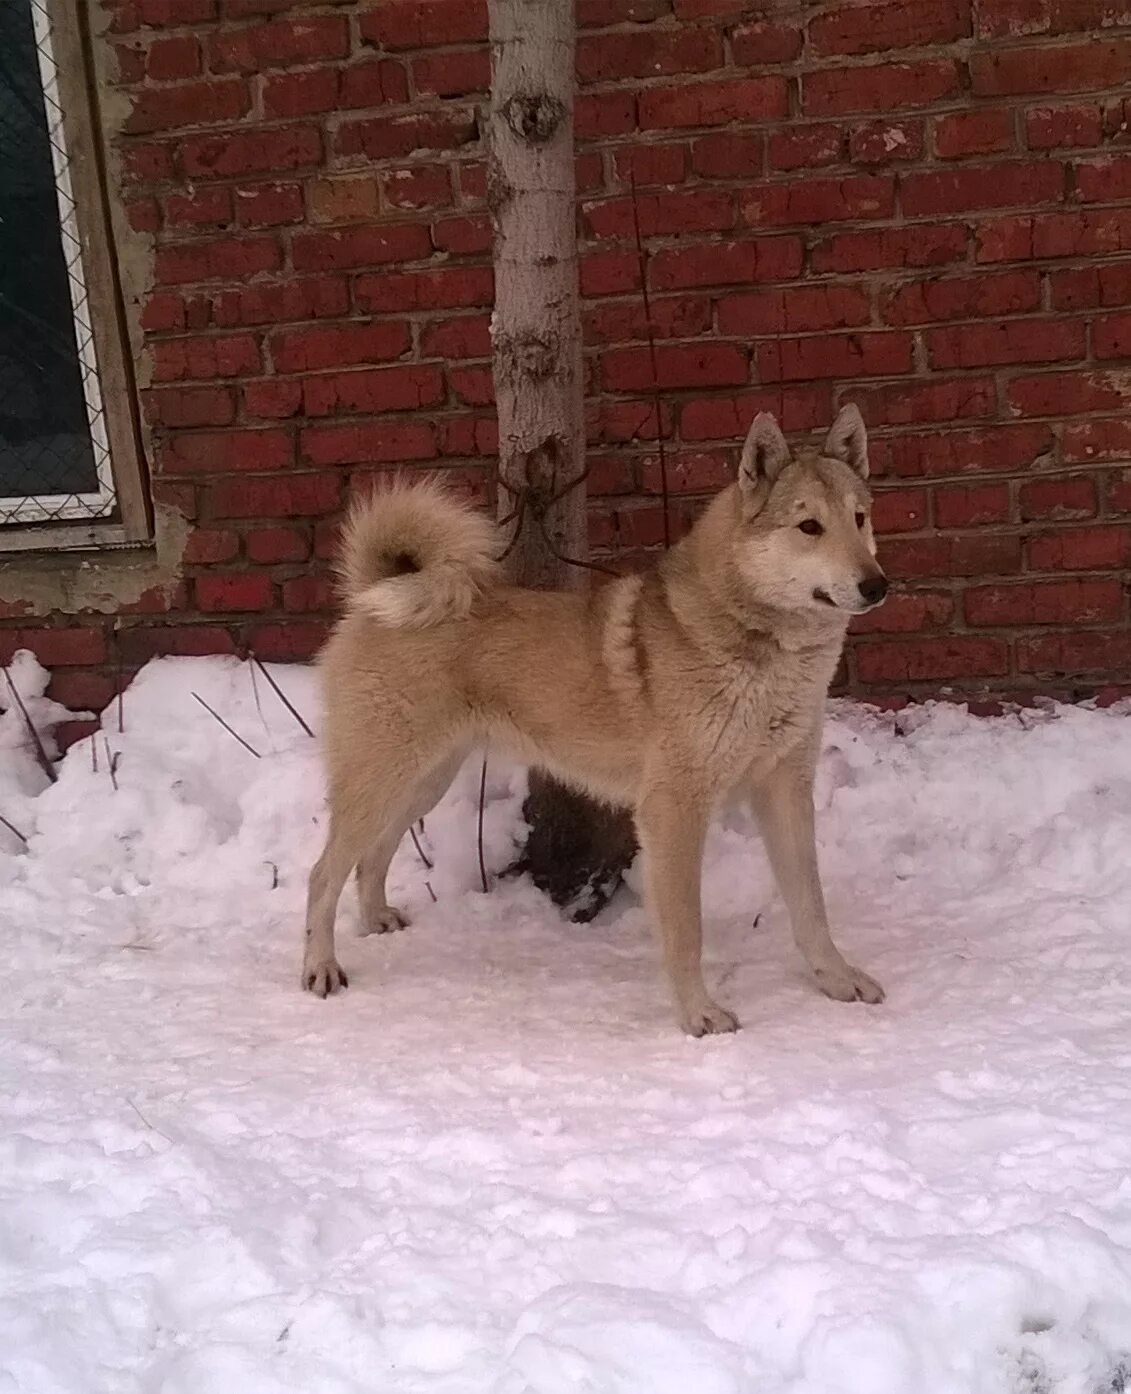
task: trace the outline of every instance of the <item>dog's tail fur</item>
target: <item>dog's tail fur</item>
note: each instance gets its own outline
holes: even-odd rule
[[[476,597],[500,577],[496,556],[500,548],[494,524],[484,515],[456,498],[435,481],[398,482],[355,504],[344,524],[338,567],[349,609],[398,628],[423,628],[467,615]]]

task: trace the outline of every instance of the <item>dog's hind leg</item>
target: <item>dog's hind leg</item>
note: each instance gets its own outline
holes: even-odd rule
[[[824,993],[837,1000],[876,1003],[883,1001],[884,991],[877,982],[845,960],[831,937],[819,874],[814,827],[813,790],[814,751],[808,748],[790,754],[752,789],[752,800],[775,877],[787,907],[796,943]]]
[[[710,999],[703,981],[701,963],[702,941],[700,890],[702,860],[710,803],[686,789],[656,783],[644,791],[634,814],[644,860],[645,894],[649,910],[660,931],[666,970],[676,1001],[681,1027],[692,1036],[730,1032],[738,1028],[736,1017]]]
[[[441,766],[419,786],[411,805],[406,821],[399,820],[389,826],[386,834],[372,844],[357,863],[357,881],[360,915],[360,931],[362,935],[390,932],[407,927],[410,921],[404,912],[388,903],[386,891],[386,877],[391,860],[409,827],[432,810],[448,790],[462,763],[463,755],[462,750]]]

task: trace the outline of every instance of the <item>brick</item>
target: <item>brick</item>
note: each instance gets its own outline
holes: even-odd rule
[[[254,611],[271,609],[274,598],[274,589],[270,576],[257,572],[217,573],[209,572],[195,577],[195,602],[203,613]]]
[[[274,74],[265,79],[263,85],[263,104],[267,117],[287,119],[316,115],[335,110],[340,101],[340,71],[335,66],[288,73]]]
[[[110,705],[117,693],[117,687],[114,678],[102,674],[82,671],[64,670],[52,673],[46,696],[74,711],[90,710],[98,712]]]
[[[282,600],[284,610],[290,613],[307,613],[327,610],[333,608],[335,603],[333,583],[327,575],[312,574],[285,580],[282,585]]]
[[[956,169],[907,175],[901,186],[904,212],[910,216],[945,214],[961,211],[1011,206],[1031,207],[1035,204],[1055,202],[1063,196],[1063,174],[1059,165],[1046,162],[1015,162],[970,169]]]
[[[185,338],[157,342],[151,346],[152,382],[165,382],[187,379],[206,379],[241,376],[260,371],[261,363],[258,341],[249,334]]]
[[[382,186],[386,203],[391,207],[413,209],[441,207],[450,205],[453,197],[450,173],[445,167],[410,167],[388,171],[382,177]]]
[[[580,0],[576,8],[579,28],[603,28],[622,23],[650,23],[671,13],[671,6],[667,0]]]
[[[325,375],[307,379],[302,383],[302,409],[308,417],[331,416],[339,414],[374,414],[392,411],[418,410],[438,405],[444,398],[443,375],[437,367],[428,365],[408,365],[403,367]]]
[[[145,301],[145,307],[141,313],[141,328],[150,330],[154,333],[167,332],[176,333],[176,329],[184,329],[184,300],[180,297],[157,291]]]
[[[1049,277],[1052,308],[1065,310],[1131,305],[1131,265],[1125,263],[1105,264],[1052,272]]]
[[[941,159],[958,159],[976,155],[992,154],[1010,150],[1014,143],[1012,114],[1006,109],[986,108],[953,113],[937,117],[934,122],[934,148]]]
[[[635,198],[615,198],[581,205],[587,235],[599,239],[632,240],[638,222],[642,236],[667,235],[731,230],[735,222],[733,194],[718,190],[697,190],[690,192],[640,194]]]
[[[271,68],[296,66],[346,57],[349,50],[348,21],[343,15],[304,16],[296,20],[279,19],[243,27],[227,25],[210,36],[208,45],[209,65],[214,72],[257,73]]]
[[[982,627],[1101,622],[1119,620],[1123,607],[1122,587],[1119,580],[1078,580],[971,587],[964,595],[964,611],[967,624]]]
[[[378,182],[373,176],[359,176],[341,179],[325,179],[313,181],[307,185],[306,194],[311,219],[318,223],[367,222],[377,219],[379,205]]]
[[[976,229],[976,261],[981,262],[1083,256],[1131,250],[1131,208],[1012,217],[991,220]]]
[[[698,83],[669,87],[644,89],[636,96],[640,130],[717,126],[735,122],[783,119],[788,113],[788,95],[786,81],[777,75]]]
[[[269,378],[259,381],[245,382],[242,391],[244,412],[248,417],[284,420],[298,415],[303,408],[302,382],[298,379]]]
[[[128,200],[125,204],[125,210],[129,227],[136,232],[155,234],[161,229],[161,210],[156,198],[137,198]]]
[[[368,108],[407,102],[409,94],[407,73],[402,65],[387,59],[372,62],[354,63],[340,70],[340,100],[342,107],[349,109]]]
[[[286,331],[271,337],[270,349],[276,372],[289,373],[384,361],[399,357],[412,346],[408,326],[402,323],[381,322],[368,324],[354,324]]]
[[[146,416],[153,424],[172,428],[184,428],[228,425],[235,417],[235,399],[231,388],[215,386],[183,387],[149,391],[145,395]]]
[[[1095,420],[1065,426],[1062,431],[1062,455],[1066,463],[1097,460],[1131,460],[1131,419],[1124,417],[1113,420]]]
[[[204,624],[180,624],[172,626],[166,624],[157,628],[133,626],[120,630],[118,642],[124,662],[139,665],[154,657],[170,655],[181,656],[204,656],[235,653],[235,645],[230,632],[216,625]]]
[[[241,471],[262,472],[289,468],[294,463],[295,446],[293,437],[289,431],[278,429],[183,434],[176,437],[162,453],[162,467],[167,474],[204,473],[224,474]]]
[[[449,387],[461,403],[470,406],[488,406],[494,402],[494,386],[491,371],[484,367],[468,367],[460,369],[449,369],[447,376]]]
[[[136,10],[138,22],[144,26],[158,28],[198,24],[212,20],[216,17],[216,0],[137,0]]]
[[[159,82],[184,80],[198,76],[202,70],[202,57],[198,38],[190,35],[153,39],[145,53],[144,64],[145,76]]]
[[[849,138],[849,154],[854,163],[879,165],[902,161],[919,161],[925,153],[925,126],[921,120],[894,122],[889,117],[855,126],[851,131]]]
[[[316,622],[268,623],[255,626],[249,631],[249,649],[263,661],[278,662],[307,662],[315,656],[330,635],[330,621]]]
[[[732,31],[731,42],[735,64],[744,68],[793,63],[800,55],[803,45],[803,34],[798,26],[773,20],[761,20],[739,26]]]
[[[853,113],[896,111],[930,105],[942,99],[954,96],[961,90],[962,71],[957,63],[946,58],[897,64],[882,64],[873,66],[822,70],[806,73],[801,81],[804,114],[817,117]]]
[[[1093,38],[1088,43],[1058,47],[1020,48],[972,54],[970,67],[972,90],[976,96],[1012,96],[1043,93],[1063,94],[1067,92],[1118,87],[1126,83],[1131,67],[1131,41]]]
[[[222,135],[190,137],[180,146],[180,164],[185,175],[191,178],[232,177],[257,173],[271,173],[303,168],[320,163],[322,156],[321,134],[316,128],[305,126],[289,126],[277,129],[238,131]]]
[[[972,368],[997,365],[1064,362],[1083,357],[1087,348],[1084,322],[1067,319],[1047,320],[1022,319],[983,324],[945,327],[928,331],[924,337],[931,366],[939,369]]]
[[[140,134],[170,130],[178,130],[205,125],[236,122],[250,111],[251,97],[246,83],[240,79],[218,81],[200,81],[174,85],[143,88],[136,94],[132,110],[123,128],[128,134]]]
[[[698,346],[657,346],[655,370],[659,382],[653,382],[653,368],[649,351],[645,349],[614,350],[601,355],[602,382],[607,391],[640,391],[655,386],[662,388],[683,388],[745,384],[749,379],[748,355],[733,345],[705,344]]]
[[[282,254],[278,243],[270,237],[243,237],[169,245],[157,249],[153,278],[158,285],[181,284],[214,280],[244,280],[259,273],[279,269],[282,264]]]
[[[877,220],[890,217],[894,211],[895,187],[892,179],[878,176],[855,176],[841,179],[792,180],[779,184],[764,184],[746,191],[740,197],[742,219],[750,227],[804,225],[842,220]]]
[[[856,670],[861,682],[884,682],[919,681],[1003,676],[1008,670],[1008,649],[1004,640],[989,637],[956,635],[945,638],[929,638],[872,642],[859,645],[855,651]]]
[[[1041,279],[1038,271],[1018,271],[972,277],[942,277],[904,283],[889,294],[883,306],[883,315],[886,322],[896,325],[926,324],[937,321],[986,318],[1007,314],[1016,314],[1039,309],[1041,300]]]
[[[431,240],[435,250],[460,255],[472,255],[490,252],[493,240],[490,220],[485,217],[453,217],[434,222],[431,229]]]
[[[8,665],[16,652],[22,649],[30,649],[45,668],[97,665],[107,661],[107,650],[105,634],[101,629],[93,627],[55,628],[41,625],[32,629],[0,630],[0,664]]]
[[[600,251],[588,253],[580,257],[579,270],[580,291],[583,297],[610,295],[640,290],[640,260],[637,252]]]
[[[1042,150],[1078,147],[1094,147],[1101,143],[1103,132],[1101,110],[1096,104],[1086,105],[1031,108],[1025,115],[1026,143],[1030,149]]]
[[[171,179],[174,173],[173,146],[167,145],[130,143],[121,150],[122,183],[126,185]]]
[[[292,259],[296,271],[317,271],[358,268],[428,258],[432,247],[427,227],[418,223],[354,228],[338,232],[315,232],[295,235],[292,241]]]
[[[1131,512],[1131,470],[1125,470],[1110,477],[1107,482],[1107,502],[1111,511],[1119,513]]]
[[[953,615],[954,605],[953,598],[947,592],[931,591],[892,592],[882,607],[865,615],[856,617],[852,620],[851,631],[857,634],[884,633],[913,633],[948,628]]]
[[[373,464],[406,462],[434,458],[436,453],[435,429],[428,422],[382,422],[370,424],[354,424],[310,427],[302,432],[301,452],[304,459],[315,465]]]
[[[362,13],[360,17],[360,30],[363,40],[391,49],[406,49],[482,41],[487,39],[487,0],[384,0],[374,8]]]
[[[711,326],[711,300],[703,297],[664,298],[652,302],[650,321],[639,301],[605,303],[583,310],[583,330],[586,343],[600,346],[649,338],[649,331],[657,338],[694,338],[709,334]]]
[[[258,564],[267,564],[304,561],[309,558],[311,547],[310,538],[305,531],[294,527],[273,526],[248,530],[245,535],[245,546],[249,560]]]
[[[341,480],[336,474],[302,474],[283,477],[239,478],[218,481],[205,489],[204,506],[208,518],[240,519],[254,517],[277,518],[296,516],[318,516],[334,511],[340,504]]]
[[[625,184],[634,183],[639,186],[680,184],[686,178],[689,160],[689,151],[686,145],[652,145],[625,148],[614,153],[614,167],[616,178]],[[760,151],[761,147],[758,137],[751,137]],[[696,164],[696,172],[703,173]],[[704,143],[699,141],[696,148]]]
[[[715,493],[733,482],[736,472],[735,463],[725,451],[680,452],[665,456],[663,475],[658,456],[654,454],[643,457],[641,461],[641,492],[658,496],[664,492],[664,474],[669,495]]]
[[[1032,571],[1067,570],[1123,570],[1131,565],[1131,531],[1124,525],[1117,526],[1064,529],[1037,535],[1028,541],[1026,556],[1028,569]]]
[[[380,313],[485,306],[493,303],[493,270],[489,267],[454,267],[443,270],[358,276],[354,283],[354,296],[358,309],[367,313]]]
[[[818,378],[847,378],[891,375],[909,372],[912,367],[912,341],[910,335],[892,331],[888,332],[835,335],[772,342],[759,345],[756,356],[759,377],[764,383]]]
[[[497,423],[491,418],[476,418],[462,412],[458,417],[438,421],[438,448],[441,456],[487,456],[493,459],[498,455],[498,438]],[[485,485],[483,497],[486,498]]]
[[[223,227],[234,221],[231,188],[222,186],[218,187],[194,189],[191,193],[168,195],[164,201],[165,222],[171,228]]]
[[[422,150],[435,151],[455,150],[474,141],[478,135],[474,111],[461,110],[382,117],[343,122],[338,129],[334,144],[335,153],[342,156],[362,156],[370,160],[401,158]]]
[[[426,55],[413,60],[411,70],[416,93],[447,98],[488,92],[490,87],[490,54],[485,48]]]
[[[758,335],[807,332],[860,326],[869,323],[872,305],[867,290],[855,285],[822,285],[818,284],[781,290],[773,289],[725,296],[718,301],[718,330],[724,334]]]
[[[934,495],[935,523],[942,528],[959,528],[1009,522],[1011,518],[1011,503],[1009,485],[1003,482],[950,487],[937,490]]]
[[[941,477],[974,473],[1012,473],[1031,468],[1051,447],[1053,441],[1047,427],[1038,423],[1012,425],[992,425],[903,434],[889,442],[888,467],[891,473],[904,477],[932,476]],[[879,407],[867,400],[867,389],[853,394],[859,399],[867,420],[872,422]],[[965,416],[990,415],[994,405],[992,390],[987,404],[990,410],[967,410],[965,402],[961,403]],[[889,415],[903,416],[910,404],[894,402],[889,409]],[[948,421],[951,414],[947,412],[936,419]],[[984,405],[980,397],[973,400],[976,407]],[[940,395],[935,404],[941,407],[945,399]],[[961,389],[962,382],[949,385],[953,389]]]
[[[965,225],[955,223],[917,226],[912,228],[898,227],[838,234],[815,244],[812,250],[812,265],[815,272],[852,272],[880,270],[889,268],[941,266],[965,259],[969,237]]]
[[[1055,676],[1076,673],[1108,673],[1131,666],[1131,635],[1128,631],[1094,632],[1067,632],[1021,639],[1017,646],[1017,667],[1021,672]]]
[[[238,221],[243,227],[269,227],[296,223],[304,220],[303,186],[296,184],[264,184],[236,189],[235,208]]]
[[[649,271],[652,286],[658,290],[666,290],[791,279],[801,274],[803,251],[800,239],[794,236],[763,237],[745,242],[725,242],[693,247],[665,249],[652,256]]]
[[[257,285],[238,290],[227,290],[215,292],[211,301],[211,318],[216,325],[226,327],[307,321],[311,319],[345,316],[349,308],[349,287],[344,278],[326,276],[294,279],[279,283]]]
[[[992,416],[996,410],[996,391],[992,379],[968,377],[952,380],[934,380],[862,387],[853,393],[853,400],[857,402],[866,420],[873,425],[909,425]]]
[[[970,0],[894,0],[890,3],[839,9],[816,18],[808,25],[809,41],[815,53],[821,56],[863,54],[952,43],[971,34]]]
[[[636,129],[636,95],[632,92],[621,92],[585,94],[578,97],[575,104],[574,119],[575,136],[580,141],[628,134]]]
[[[1006,392],[1009,408],[1015,415],[1034,416],[1063,416],[1092,411],[1116,411],[1124,408],[1131,399],[1131,371],[1096,372],[1080,371],[1075,373],[1047,373],[1015,378],[1008,385]]]
[[[1089,476],[1063,476],[1024,482],[1021,487],[1019,496],[1021,517],[1024,521],[1050,519],[1067,520],[1094,516],[1097,509],[1097,497],[1095,481]]]
[[[1097,358],[1102,359],[1131,357],[1131,312],[1098,318],[1093,322],[1092,339],[1094,353]]]
[[[239,535],[233,531],[225,529],[195,529],[188,537],[182,556],[183,561],[189,565],[207,565],[233,560],[239,553]]]
[[[577,77],[580,83],[603,83],[676,74],[704,72],[721,67],[723,63],[721,35],[718,30],[704,26],[681,29],[605,33],[600,35],[583,35],[578,40],[576,54]]]
[[[491,343],[488,316],[462,316],[455,319],[431,324],[421,329],[420,352],[422,358],[440,357],[448,361],[475,358],[488,358],[491,354]]]
[[[716,395],[706,399],[683,403],[680,414],[680,436],[685,442],[708,440],[742,440],[758,411],[772,411],[786,431],[809,431],[827,424],[833,414],[830,388],[823,383],[753,391],[734,397]]]
[[[845,157],[847,134],[844,127],[832,124],[801,125],[776,129],[770,135],[767,148],[768,165],[771,170],[791,171],[795,169],[816,167],[841,162]]]
[[[616,444],[657,439],[657,414],[655,398],[644,400],[604,400],[590,405],[587,411],[587,439],[589,443]],[[665,439],[670,439],[673,433],[673,417],[671,408],[661,404],[658,418],[660,432]]]
[[[927,490],[883,487],[875,490],[873,498],[872,523],[874,531],[878,534],[913,532],[927,526],[929,510]]]

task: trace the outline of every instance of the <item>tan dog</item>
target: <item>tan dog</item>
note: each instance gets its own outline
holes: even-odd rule
[[[652,575],[621,577],[586,596],[521,590],[504,585],[496,560],[502,546],[489,520],[430,484],[399,485],[357,507],[345,527],[341,564],[349,610],[322,655],[330,809],[329,840],[310,877],[303,986],[324,997],[347,984],[333,947],[339,893],[355,865],[365,933],[400,928],[405,917],[386,903],[386,870],[404,832],[440,799],[471,747],[488,740],[607,801],[633,808],[644,861],[647,906],[659,927],[681,1026],[692,1035],[735,1030],[736,1018],[709,997],[701,973],[700,873],[704,839],[712,812],[723,796],[740,789],[753,801],[798,944],[824,993],[839,1000],[882,1001],[881,986],[846,962],[830,937],[816,860],[812,788],[827,688],[838,662],[849,617],[878,605],[887,590],[870,527],[865,428],[856,407],[846,406],[820,448],[793,456],[772,416],[757,417],[743,447],[738,482],[721,493]]]

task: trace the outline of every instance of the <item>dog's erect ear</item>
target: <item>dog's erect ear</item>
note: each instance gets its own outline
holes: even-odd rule
[[[863,479],[868,477],[869,471],[866,428],[858,407],[850,402],[841,409],[828,433],[822,451],[824,456],[843,461]]]
[[[768,413],[759,413],[754,419],[744,443],[739,466],[739,486],[745,498],[750,499],[756,494],[763,498],[789,460],[789,447],[774,417]]]

